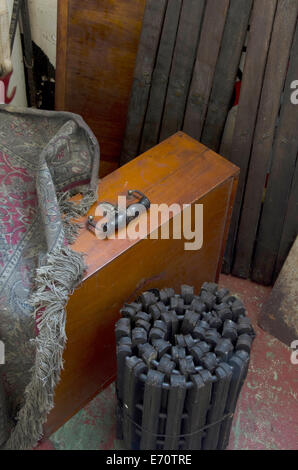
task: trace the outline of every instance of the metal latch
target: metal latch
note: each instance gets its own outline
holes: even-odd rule
[[[104,202],[100,203],[102,214],[107,220],[102,224],[92,216],[88,216],[87,225],[88,230],[92,231],[98,238],[102,239],[107,238],[113,234],[118,230],[123,228],[150,208],[150,201],[147,196],[138,190],[129,190],[127,194],[129,198],[134,198],[138,200],[130,204],[124,209],[118,206],[108,202]]]

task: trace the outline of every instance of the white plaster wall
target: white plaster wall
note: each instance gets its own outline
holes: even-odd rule
[[[12,55],[13,73],[10,82],[10,86],[8,92],[8,96],[15,85],[17,88],[16,94],[11,104],[11,105],[23,107],[27,107],[27,102],[25,86],[24,69],[24,65],[22,55],[21,41],[20,38],[19,25],[16,32],[16,33]],[[7,3],[10,17],[12,10],[13,4],[13,0],[7,0]]]
[[[57,0],[29,0],[28,2],[30,18],[32,39],[43,51],[48,57],[53,66],[56,67],[56,48],[57,14]]]
[[[28,0],[30,18],[32,39],[45,53],[54,67],[56,66],[56,41],[57,19],[57,0]],[[9,92],[15,85],[17,89],[16,95],[11,104],[17,106],[27,106],[27,102],[25,86],[24,71],[24,66],[22,54],[19,25],[17,29],[12,55],[13,73],[10,83]],[[10,17],[13,7],[13,0],[7,0]]]

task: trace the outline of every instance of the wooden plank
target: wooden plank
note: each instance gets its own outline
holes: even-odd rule
[[[233,139],[233,143],[230,154],[225,156],[231,161],[240,167],[240,174],[234,209],[231,221],[230,229],[224,258],[225,264],[225,272],[230,273],[234,252],[234,248],[237,232],[246,179],[254,133],[260,97],[270,41],[273,23],[277,4],[277,0],[255,0],[252,15],[247,51],[236,123]]]
[[[132,355],[131,346],[127,345],[128,344],[123,344],[119,345],[118,343],[116,350],[117,364],[117,372],[118,370],[117,379],[116,389],[117,395],[117,397],[120,401],[122,405],[123,402],[123,384],[124,376],[123,372],[126,358],[127,357]]]
[[[232,413],[234,414],[241,389],[246,378],[249,362],[249,355],[247,355],[243,352],[234,354],[229,361],[229,364],[232,368],[232,374],[228,396],[225,409],[223,414],[228,414]],[[220,427],[220,431],[218,441],[218,449],[225,449],[227,446],[229,441],[231,428],[233,421],[233,415],[226,418],[222,423]]]
[[[122,432],[124,436],[126,445],[131,445],[133,429],[132,424],[130,417],[134,416],[135,407],[135,397],[137,389],[137,383],[134,376],[133,371],[134,367],[135,367],[143,362],[135,356],[126,358],[124,367],[123,372],[123,394],[124,400],[122,406],[120,418],[122,421]]]
[[[200,140],[209,101],[215,69],[220,48],[225,22],[230,0],[207,0],[205,15],[194,70],[187,103],[184,121],[183,130],[195,139]]]
[[[292,103],[291,98],[292,93],[291,84],[298,76],[298,27],[296,31],[291,53],[290,63],[288,72],[278,128],[274,144],[272,162],[267,190],[262,213],[256,246],[252,272],[252,279],[258,282],[266,284],[271,284],[273,276],[274,268],[278,253],[284,224],[291,185],[295,168],[298,149],[297,124],[298,116],[298,106]]]
[[[145,0],[90,0],[83,2],[79,0],[59,0],[56,84],[55,106],[57,110],[65,110],[80,114],[91,128],[99,141],[101,149],[100,177],[104,176],[118,167],[125,129],[127,113],[135,63],[145,4]]]
[[[185,448],[188,450],[200,450],[203,432],[196,432],[203,428],[206,422],[206,418],[210,402],[212,387],[211,373],[208,381],[208,377],[204,380],[200,375],[192,375],[190,378],[193,383],[192,389],[188,392],[186,402],[186,410],[188,414],[188,418],[186,428],[186,434],[190,434],[186,438],[186,443]]]
[[[145,385],[143,409],[142,424],[142,432],[140,448],[142,450],[151,450],[156,448],[156,444],[159,421],[159,415],[161,406],[162,390],[162,384],[164,380],[164,374],[151,368],[148,372]]]
[[[168,396],[167,416],[165,438],[164,447],[162,447],[166,450],[175,450],[179,449],[179,443],[181,431],[182,416],[184,408],[184,404],[186,393],[186,380],[184,376],[180,375],[176,375],[172,374],[170,378],[170,388]]]
[[[142,137],[141,145],[139,151],[144,152],[158,143],[159,138],[159,134],[163,111],[173,54],[179,22],[182,0],[171,0],[168,4],[164,22],[163,29],[158,52],[155,69],[153,75],[148,105]]]
[[[298,6],[297,0],[282,0],[278,5],[272,35],[260,104],[248,174],[244,199],[243,203],[235,252],[235,259],[232,273],[237,276],[247,278],[250,273],[251,262],[262,205],[262,201],[275,133],[275,128],[280,108],[281,96],[284,86],[297,18]]]
[[[116,413],[116,433],[119,439],[123,439],[123,403],[124,381],[124,373],[123,373],[125,366],[125,361],[127,357],[132,355],[131,345],[127,344],[117,344],[116,350],[117,364],[117,370],[116,393],[117,400]]]
[[[230,107],[243,47],[245,41],[253,0],[231,0],[228,12],[223,36],[219,55],[215,71],[212,90],[205,122],[201,139],[202,143],[212,149],[218,151],[225,124]]]
[[[137,422],[137,414],[136,404],[140,403],[142,399],[142,390],[140,386],[139,374],[146,372],[146,366],[143,361],[135,356],[126,358],[125,365],[123,372],[124,377],[123,406],[122,412],[123,416],[123,430],[124,442],[127,448],[134,448],[137,446],[138,438],[136,434],[136,429],[135,422]],[[141,425],[139,421],[138,425]]]
[[[163,24],[167,3],[168,0],[161,0],[157,2],[154,0],[147,0],[145,10],[142,29],[136,61],[134,76],[129,105],[125,135],[120,160],[121,164],[126,163],[137,156],[147,107],[153,71],[154,67]]]
[[[205,0],[184,0],[182,8],[172,65],[167,93],[160,135],[160,140],[164,140],[174,133],[182,129],[186,102],[192,75],[195,59],[198,41],[200,35],[201,25],[205,7]]]
[[[213,424],[215,425],[209,427],[206,431],[206,435],[203,440],[203,444],[202,448],[205,450],[214,450],[217,448],[218,440],[220,429],[220,423],[216,424],[215,423],[220,420],[223,416],[226,405],[232,374],[232,369],[225,363],[221,363],[217,368],[215,372],[216,378],[217,376],[217,381],[213,384],[212,391],[211,407],[210,408],[207,417],[207,424]]]
[[[283,230],[274,273],[274,281],[279,274],[291,248],[294,242],[298,232],[298,160],[296,160],[296,165],[291,191],[288,202],[287,211],[286,217],[283,226]]]

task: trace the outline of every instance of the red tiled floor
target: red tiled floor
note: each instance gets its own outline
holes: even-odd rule
[[[258,285],[246,280],[235,278],[231,276],[221,276],[221,284],[240,296],[245,303],[249,315],[252,320],[257,335],[253,348],[248,376],[241,393],[235,415],[229,449],[298,449],[298,405],[297,401],[298,395],[298,366],[291,364],[291,350],[285,345],[258,327],[256,323],[260,309],[272,289]]]

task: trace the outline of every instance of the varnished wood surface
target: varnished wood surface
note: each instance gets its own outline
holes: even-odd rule
[[[101,167],[100,174],[103,176],[118,167],[126,121],[127,112],[135,62],[145,3],[145,0],[89,0],[82,2],[78,0],[59,0],[58,7],[57,65],[56,76],[56,109],[69,111],[81,114],[93,131],[100,143],[101,149]]]
[[[81,287],[74,292],[68,304],[66,329],[68,341],[64,355],[65,367],[55,394],[55,406],[48,418],[45,428],[45,434],[49,435],[59,427],[103,388],[114,379],[116,371],[115,358],[114,325],[119,315],[119,311],[124,302],[133,300],[141,291],[150,288],[172,286],[178,289],[182,283],[194,284],[198,290],[203,281],[215,281],[219,274],[236,184],[239,169],[181,132],[106,177],[101,181],[99,189],[99,199],[116,203],[118,194],[123,194],[129,189],[139,189],[149,197],[152,203],[177,203],[191,205],[193,213],[195,209],[194,203],[204,204],[204,240],[202,249],[195,251],[185,251],[184,246],[185,240],[165,240],[145,238],[138,240],[99,240],[84,228],[74,246],[75,250],[85,252],[88,269]],[[171,219],[171,225],[180,214]],[[96,207],[92,207],[90,214],[94,213]]]
[[[105,177],[101,182],[99,188],[99,201],[108,201],[116,203],[118,195],[125,195],[129,189],[137,189],[145,193],[149,198],[152,204],[160,204],[165,202],[169,205],[173,203],[192,204],[204,196],[211,190],[225,181],[231,174],[232,169],[235,175],[239,169],[215,153],[182,132],[179,132],[172,137],[148,151],[141,156]],[[139,240],[99,240],[85,228],[74,245],[74,249],[85,252],[88,268],[85,279],[103,267],[109,262],[136,244]],[[94,215],[96,206],[92,207],[89,214]]]

